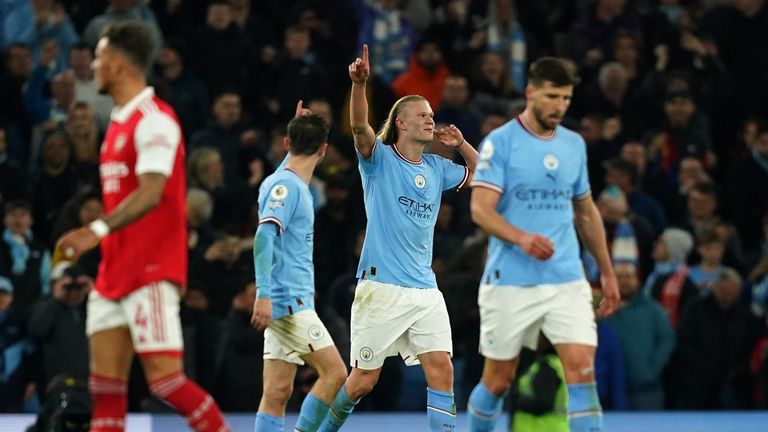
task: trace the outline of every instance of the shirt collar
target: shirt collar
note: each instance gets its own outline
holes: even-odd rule
[[[120,107],[113,108],[111,114],[111,119],[116,122],[121,123],[125,122],[133,113],[137,109],[138,105],[146,99],[154,96],[154,91],[153,87],[146,87],[126,104]]]

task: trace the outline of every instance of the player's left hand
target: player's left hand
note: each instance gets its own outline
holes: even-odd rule
[[[620,297],[617,280],[614,274],[612,272],[609,276],[601,275],[601,288],[603,296],[595,315],[599,318],[608,316],[614,313],[618,308]]]
[[[93,231],[87,227],[83,227],[70,231],[64,234],[59,240],[56,247],[61,251],[66,259],[75,262],[78,257],[98,244],[99,239]]]
[[[252,326],[261,331],[265,330],[271,322],[272,309],[271,300],[267,298],[258,298],[255,300],[251,322]]]
[[[447,127],[435,129],[433,137],[433,142],[438,142],[443,145],[456,148],[460,146],[465,140],[462,133],[455,125],[452,124]]]

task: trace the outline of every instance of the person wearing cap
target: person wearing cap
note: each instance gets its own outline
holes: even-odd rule
[[[613,261],[628,261],[633,262],[643,270],[650,270],[651,264],[650,254],[655,235],[651,226],[644,218],[636,216],[629,208],[626,197],[617,186],[608,186],[597,196],[596,203],[603,220],[603,224],[606,232],[608,248]],[[582,250],[582,258],[589,282],[599,284],[599,273],[594,256],[586,250]]]
[[[693,246],[693,237],[687,232],[678,228],[667,228],[654,245],[653,254],[655,266],[653,271],[646,280],[645,291],[659,302],[667,314],[671,325],[676,329],[682,311],[687,303],[699,294],[696,285],[687,277],[688,269],[686,263]]]
[[[89,373],[89,365],[88,344],[86,334],[86,301],[88,294],[93,287],[94,281],[79,264],[62,261],[52,270],[52,296],[40,299],[34,307],[28,326],[29,335],[42,347],[44,381],[46,385],[57,375],[64,374],[86,380]]]
[[[645,140],[649,150],[649,159],[654,164],[654,168],[667,177],[670,185],[674,185],[675,181],[674,177],[681,159],[687,156],[695,156],[703,160],[707,169],[711,169],[718,162],[712,148],[712,139],[709,122],[705,114],[698,109],[689,84],[683,81],[672,82],[667,89],[664,105],[665,116],[660,125],[646,135]]]

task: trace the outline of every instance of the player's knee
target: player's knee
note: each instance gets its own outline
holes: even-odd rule
[[[358,400],[371,392],[375,386],[378,380],[378,374],[360,374],[353,380],[347,381],[346,389],[349,397],[353,400]]]
[[[263,397],[271,403],[277,406],[285,406],[287,403],[292,393],[292,383],[287,382],[285,383],[277,383],[271,384],[265,387]]]
[[[366,379],[362,380],[358,386],[358,392],[361,397],[370,393],[374,388],[377,383],[378,379],[374,377],[366,377]]]
[[[428,372],[430,380],[442,383],[446,385],[451,386],[453,382],[453,367],[452,363],[449,358],[444,359],[446,360],[433,363],[430,367]]]
[[[572,359],[564,364],[564,368],[566,379],[568,383],[585,383],[594,381],[594,359],[590,356],[586,356]]]
[[[511,386],[511,381],[504,379],[495,379],[486,385],[490,393],[496,396],[500,396],[504,394],[508,391]]]
[[[179,372],[172,374],[167,374],[163,375],[159,378],[152,375],[158,375],[156,370],[151,373],[147,373],[147,381],[150,393],[155,397],[161,400],[166,400],[169,394],[175,389],[181,387],[184,383],[189,381],[189,379],[183,372]]]
[[[333,368],[327,375],[327,379],[330,385],[337,391],[343,386],[347,379],[347,373],[346,368],[342,365],[341,367]]]

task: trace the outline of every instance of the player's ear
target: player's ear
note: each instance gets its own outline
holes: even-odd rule
[[[395,124],[397,127],[398,128],[404,130],[406,129],[406,126],[404,122],[399,118],[395,118]]]
[[[120,55],[123,53],[112,54],[113,61],[110,62],[110,72],[112,76],[119,76],[120,73],[129,66],[125,55]]]
[[[290,143],[287,137],[284,137],[283,139],[283,143],[284,149],[288,152],[290,152]]]
[[[328,146],[328,143],[325,143],[321,144],[316,153],[318,156],[323,157],[325,156]]]
[[[529,99],[532,95],[534,91],[535,90],[531,84],[528,84],[526,87],[524,92],[526,100],[527,99]]]

